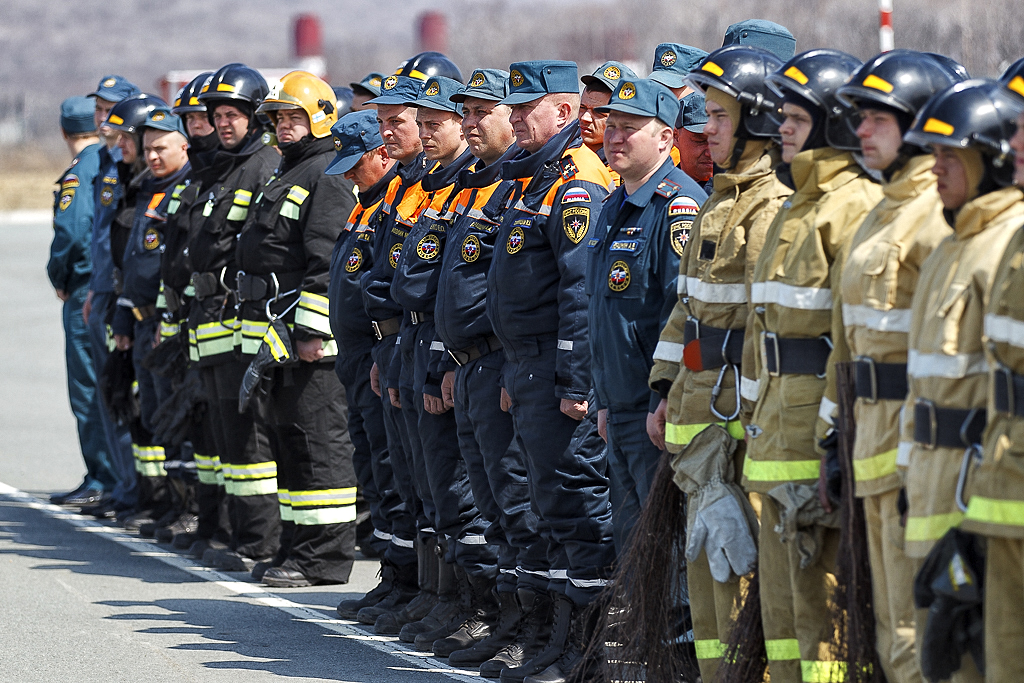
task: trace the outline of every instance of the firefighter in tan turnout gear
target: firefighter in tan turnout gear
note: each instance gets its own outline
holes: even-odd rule
[[[962,528],[987,536],[985,620],[986,680],[998,683],[1024,680],[1024,668],[1019,657],[1007,654],[1024,650],[1024,632],[1021,628],[1021,616],[1024,611],[1024,474],[1024,402],[1016,397],[1024,395],[1024,285],[1024,231],[1018,230],[1014,234],[994,276],[984,322],[984,334],[990,374],[989,419],[984,441],[984,461],[972,475],[969,502]],[[1024,186],[1024,60],[1020,60],[1000,79],[1018,98],[1019,111],[1016,131],[1010,143],[1016,155],[1014,182],[1019,187]]]
[[[770,53],[753,47],[731,46],[713,52],[687,80],[706,95],[708,120],[704,127],[712,157],[719,170],[714,179],[714,192],[693,222],[680,265],[679,298],[657,345],[649,383],[663,395],[650,430],[651,439],[672,453],[685,452],[692,439],[711,424],[720,424],[742,445],[735,452],[737,478],[741,469],[743,432],[738,382],[748,310],[750,278],[769,226],[791,190],[776,179],[774,168],[781,160],[778,147],[771,139],[778,126],[767,114],[774,104],[763,79],[781,66],[781,61]],[[711,571],[706,550],[699,557],[689,558],[687,571],[696,653],[704,680],[712,680],[728,639],[734,603],[740,588],[739,576],[753,568],[723,566],[721,571]],[[748,106],[759,97],[766,98],[763,109]],[[698,513],[691,504],[689,515]],[[750,552],[751,564],[757,555]]]
[[[912,306],[908,362],[909,393],[905,404],[898,462],[906,465],[906,489],[909,508],[905,531],[906,553],[922,564],[934,545],[965,518],[963,479],[980,444],[990,401],[989,371],[984,355],[983,324],[989,288],[1002,254],[1024,221],[1024,204],[1020,188],[1010,187],[1012,168],[1008,144],[1016,118],[1009,95],[995,82],[975,80],[963,82],[937,96],[923,108],[905,141],[931,148],[936,158],[934,171],[938,178],[938,191],[954,234],[939,244],[922,267]],[[964,657],[952,681],[982,681],[972,658]],[[916,623],[920,645],[928,628],[928,611],[919,609]],[[995,405],[995,441],[1008,420]],[[994,344],[993,358],[1006,356],[1007,345]],[[975,502],[975,514],[983,517],[984,497]],[[923,673],[929,675],[929,658],[921,651]],[[992,470],[980,480],[992,482]],[[1007,656],[1001,643],[999,657]],[[1020,292],[1009,294],[1019,300]],[[1012,618],[1019,625],[1019,613]]]
[[[759,557],[762,617],[772,683],[842,679],[841,667],[828,645],[830,628],[828,600],[839,533],[818,502],[819,457],[815,453],[815,426],[832,347],[831,331],[832,287],[838,284],[845,243],[881,197],[881,190],[848,150],[859,148],[835,92],[861,64],[849,55],[831,50],[815,50],[797,55],[768,78],[769,86],[782,100],[782,158],[790,166],[779,168],[779,178],[788,178],[795,190],[773,221],[754,271],[750,302],[754,305],[746,334],[757,341],[743,368],[747,381],[756,381],[758,401],[747,429],[748,440],[743,482],[748,491],[762,494]],[[818,540],[814,549],[787,536],[785,543],[776,529],[795,518],[797,510],[818,520],[805,536]]]

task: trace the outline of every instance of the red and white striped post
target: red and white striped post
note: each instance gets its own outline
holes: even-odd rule
[[[894,33],[892,24],[893,0],[879,0],[880,18],[879,40],[881,52],[887,52],[894,49]]]

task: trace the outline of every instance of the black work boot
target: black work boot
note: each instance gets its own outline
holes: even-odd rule
[[[488,637],[497,620],[498,614],[498,605],[494,595],[494,579],[468,576],[470,604],[465,617],[453,633],[434,642],[432,648],[434,655],[443,658],[449,657],[453,652],[466,649]]]
[[[504,670],[518,667],[537,655],[544,647],[550,639],[553,604],[549,594],[527,587],[520,587],[517,591],[520,614],[518,629],[511,643],[500,650],[490,659],[480,664],[480,673],[482,677],[495,679],[500,677]]]
[[[573,612],[573,602],[563,594],[550,593],[554,608],[554,617],[548,640],[533,657],[525,660],[520,665],[503,669],[500,675],[501,683],[522,683],[526,677],[540,672],[556,661],[562,653],[568,640],[572,624]]]
[[[344,600],[337,606],[337,612],[341,618],[354,620],[361,609],[375,605],[391,591],[395,575],[395,568],[388,560],[382,560],[380,573],[381,579],[379,584],[361,598]]]
[[[599,662],[595,652],[588,655],[588,649],[595,634],[599,615],[598,604],[590,606],[572,606],[572,623],[565,645],[557,660],[541,671],[525,678],[523,683],[568,683],[568,681],[588,681],[597,669]]]
[[[468,576],[463,568],[457,565],[452,565],[456,579],[456,595],[453,603],[454,609],[447,612],[448,620],[438,619],[439,626],[416,635],[414,642],[416,649],[423,652],[431,652],[435,641],[445,638],[455,632],[470,614],[471,608],[471,590]]]
[[[415,540],[418,560],[418,580],[419,592],[407,605],[397,612],[386,612],[380,615],[374,625],[374,633],[382,635],[398,635],[405,624],[416,622],[427,616],[438,600],[438,565],[436,551],[436,539],[430,537],[425,541]]]
[[[414,564],[396,566],[391,591],[378,602],[371,606],[364,607],[358,611],[356,617],[359,622],[372,626],[383,613],[390,612],[398,612],[408,604],[416,595],[418,590],[417,583],[417,569]]]
[[[459,611],[459,586],[454,566],[444,561],[443,557],[438,556],[438,600],[425,617],[419,620],[402,626],[399,635],[400,641],[408,643],[414,643],[417,636],[434,630],[449,622]]]
[[[515,592],[496,592],[496,599],[498,607],[497,623],[492,627],[490,635],[467,648],[451,652],[448,658],[449,664],[453,666],[478,666],[493,657],[503,648],[510,644],[514,640],[519,624],[521,612]]]

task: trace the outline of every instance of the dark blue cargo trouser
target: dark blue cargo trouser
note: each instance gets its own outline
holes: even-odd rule
[[[541,345],[537,355],[518,357],[506,347],[506,363],[502,373],[503,384],[511,399],[516,436],[525,455],[532,503],[540,518],[539,532],[547,542],[550,567],[548,579],[525,571],[519,579],[536,587],[564,593],[579,605],[589,604],[605,587],[615,559],[605,445],[598,432],[593,399],[586,419],[577,422],[560,411],[560,400],[555,394],[555,345]]]
[[[609,477],[611,482],[610,495],[613,512],[615,547],[620,554],[624,551],[650,489],[661,455],[648,436],[646,426],[647,412],[633,413],[613,413],[609,411],[607,424]]]
[[[455,372],[454,392],[455,412],[460,447],[477,507],[489,524],[485,535],[488,541],[498,547],[498,590],[510,592],[517,588],[517,570],[546,573],[548,568],[546,553],[547,547],[537,531],[538,518],[531,506],[526,467],[520,445],[514,434],[512,415],[500,409],[500,376],[505,356],[496,350],[458,368]]]

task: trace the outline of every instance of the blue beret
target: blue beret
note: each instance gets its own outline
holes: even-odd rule
[[[353,169],[365,153],[376,149],[384,145],[375,112],[371,110],[363,110],[347,114],[331,127],[336,155],[324,172],[328,175],[341,175]]]
[[[632,81],[622,80],[614,92],[608,105],[595,108],[599,112],[607,112],[616,111],[629,114],[656,118],[670,127],[674,127],[680,110],[680,103],[672,91],[662,84],[650,79],[637,79]]]
[[[575,62],[557,60],[515,62],[510,66],[509,87],[509,95],[500,103],[508,105],[524,104],[540,98],[549,93],[579,93],[578,69]]]
[[[66,99],[62,102],[60,112],[60,124],[63,131],[70,134],[93,132],[97,129],[94,121],[95,105],[93,100],[87,97],[75,96]]]

